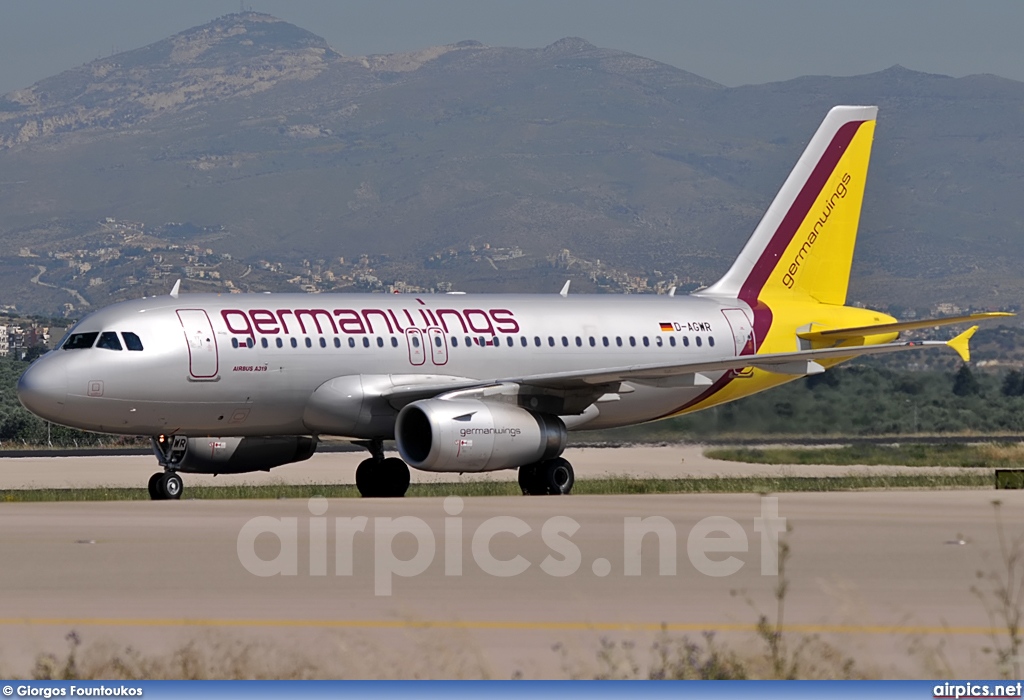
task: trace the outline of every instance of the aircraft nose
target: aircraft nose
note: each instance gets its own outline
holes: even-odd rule
[[[55,420],[59,417],[65,406],[67,393],[66,369],[58,363],[49,362],[41,360],[34,363],[22,374],[17,385],[17,395],[22,404],[30,411],[41,418]]]

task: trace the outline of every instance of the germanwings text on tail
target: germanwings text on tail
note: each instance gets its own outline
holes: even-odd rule
[[[829,112],[731,268],[716,284],[687,296],[527,295],[178,295],[116,303],[79,321],[58,347],[33,363],[19,380],[18,397],[27,408],[45,420],[96,432],[150,436],[161,469],[148,482],[153,499],[180,498],[183,473],[235,473],[262,470],[310,458],[321,436],[348,437],[371,453],[355,473],[363,496],[403,496],[409,484],[409,467],[436,472],[475,472],[515,468],[524,494],[567,494],[574,484],[573,468],[562,456],[570,432],[634,424],[697,411],[759,392],[864,355],[948,346],[966,360],[974,326],[948,341],[899,341],[901,331],[1003,315],[992,313],[908,322],[845,303],[877,112],[876,107],[838,106]],[[385,440],[395,440],[400,458],[385,456]]]

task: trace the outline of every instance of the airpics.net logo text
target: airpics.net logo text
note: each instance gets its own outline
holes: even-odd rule
[[[308,500],[309,519],[301,525],[298,517],[257,516],[245,522],[237,537],[237,556],[242,566],[255,577],[300,576],[300,560],[307,560],[309,576],[327,576],[333,560],[333,576],[344,577],[372,574],[375,596],[392,596],[396,578],[411,578],[424,574],[437,560],[440,547],[444,576],[463,576],[471,566],[485,575],[505,578],[524,574],[534,566],[548,576],[565,577],[579,574],[584,566],[584,554],[576,540],[585,534],[577,519],[560,515],[549,517],[536,529],[520,517],[503,515],[486,518],[467,533],[463,499],[453,495],[442,502],[445,516],[438,532],[422,518],[406,515],[395,517],[342,516],[327,518],[328,500],[319,496]],[[619,544],[602,536],[602,541],[614,547],[621,543],[621,575],[628,577],[644,575],[675,576],[679,571],[679,544],[685,544],[686,559],[696,572],[710,577],[725,577],[738,573],[748,562],[738,555],[750,554],[751,538],[741,523],[727,516],[707,516],[683,533],[666,516],[623,517]],[[778,576],[779,536],[786,531],[786,519],[779,516],[777,497],[761,497],[759,514],[752,522],[754,536],[759,539],[760,573],[765,576]],[[599,578],[613,574],[612,560],[604,556],[590,560],[590,571]],[[642,545],[651,540],[657,551],[656,562],[642,563]],[[527,549],[524,538],[538,534],[546,550]],[[519,552],[510,557],[509,544],[518,545]],[[357,547],[371,557],[355,557]],[[463,561],[468,543],[471,563]],[[522,554],[533,551],[533,562]],[[257,547],[258,538],[268,546]],[[493,544],[500,536],[501,546]]]

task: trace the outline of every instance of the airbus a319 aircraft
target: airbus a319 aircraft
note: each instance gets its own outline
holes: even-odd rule
[[[844,305],[878,108],[840,105],[829,112],[730,270],[717,283],[690,295],[577,295],[567,293],[544,295],[313,295],[291,294],[189,295],[170,294],[115,304],[81,319],[57,348],[35,361],[18,381],[18,397],[27,408],[45,420],[90,431],[150,436],[162,471],[154,474],[148,485],[152,499],[177,499],[182,493],[181,473],[236,473],[264,470],[310,458],[321,435],[348,437],[371,452],[355,472],[362,496],[403,496],[410,482],[409,466],[433,472],[477,472],[516,468],[523,494],[566,494],[574,484],[573,468],[562,456],[570,431],[630,425],[706,409],[806,376],[859,356],[947,346],[968,360],[968,341],[977,325],[947,342],[898,341],[901,331],[1005,314],[982,314],[902,323],[883,313]],[[393,438],[401,458],[385,457],[383,443]]]

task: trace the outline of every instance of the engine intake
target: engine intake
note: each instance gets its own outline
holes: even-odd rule
[[[517,467],[556,457],[564,450],[567,440],[566,426],[557,416],[535,413],[516,406],[472,400],[427,399],[409,404],[399,412],[395,428],[396,441],[402,458],[410,465],[423,470],[442,472],[478,472]]]
[[[317,442],[315,438],[302,436],[260,437],[215,437],[203,438],[179,436],[161,436],[153,440],[154,451],[162,464],[185,473],[231,474],[259,471],[268,471],[274,467],[309,459],[315,451]]]

